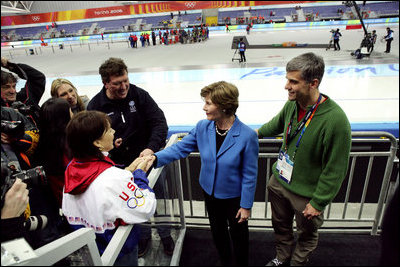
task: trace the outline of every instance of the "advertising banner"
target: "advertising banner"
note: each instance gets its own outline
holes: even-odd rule
[[[286,4],[284,5],[292,4],[290,5],[304,3],[317,2],[315,1],[168,1],[164,2],[156,2],[140,4],[118,6],[99,8],[73,10],[25,15],[13,16],[1,16],[1,26],[7,26],[42,23],[49,23],[62,21],[66,21],[90,19],[110,17],[118,16],[135,15],[154,13],[172,12],[194,10],[237,7],[273,5]]]

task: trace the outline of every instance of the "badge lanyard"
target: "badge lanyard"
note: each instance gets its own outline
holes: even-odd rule
[[[297,134],[301,129],[301,133],[298,139],[296,144],[296,148],[293,155],[293,160],[294,162],[295,155],[299,146],[300,142],[305,131],[312,119],[321,100],[322,96],[320,93],[318,100],[306,114],[302,121],[297,128],[295,132],[291,135],[291,132],[293,120],[293,115],[288,125],[285,141],[285,153],[287,153],[287,145]]]

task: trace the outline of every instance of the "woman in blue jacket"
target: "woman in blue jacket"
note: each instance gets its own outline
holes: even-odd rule
[[[207,119],[199,121],[195,127],[178,143],[158,152],[153,155],[154,164],[156,168],[178,159],[187,157],[191,152],[199,151],[201,156],[200,184],[204,192],[206,206],[209,218],[213,239],[223,265],[233,265],[233,260],[230,241],[231,235],[236,263],[241,266],[248,265],[248,241],[249,235],[247,222],[253,203],[256,186],[258,159],[258,138],[254,130],[242,123],[235,114],[238,107],[238,99],[239,93],[236,85],[221,81],[205,87],[201,90],[201,95],[205,102],[203,109],[206,113]]]

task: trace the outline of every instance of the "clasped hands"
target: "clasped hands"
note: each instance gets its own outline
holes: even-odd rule
[[[146,172],[151,168],[155,159],[154,152],[150,149],[146,149],[141,152],[139,157],[137,158],[127,167],[125,169],[131,172],[136,171],[134,170],[140,169]]]

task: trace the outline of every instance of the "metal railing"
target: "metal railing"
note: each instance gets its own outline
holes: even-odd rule
[[[352,132],[352,140],[353,146],[359,142],[365,142],[369,141],[385,143],[390,142],[390,148],[386,151],[368,151],[369,146],[358,148],[362,151],[352,151],[350,154],[349,168],[347,176],[341,187],[343,201],[337,200],[332,202],[327,208],[324,213],[325,222],[321,228],[322,231],[340,232],[344,231],[348,232],[352,231],[357,232],[369,232],[373,235],[377,235],[380,225],[383,211],[388,192],[397,146],[397,140],[392,134],[385,132]],[[266,186],[272,173],[272,165],[276,160],[278,155],[278,151],[272,152],[259,152],[259,173],[258,178],[265,181],[258,181],[258,188],[262,183],[263,187],[264,196],[262,201],[256,199],[253,206],[251,218],[249,221],[249,227],[264,230],[272,229],[270,205],[268,201],[268,191]],[[208,220],[204,220],[207,216],[205,205],[201,198],[197,198],[193,197],[196,184],[192,182],[191,173],[191,157],[193,162],[200,157],[199,153],[191,153],[189,157],[181,161],[186,167],[186,173],[182,174],[186,180],[185,210],[186,224],[190,227],[208,227],[209,223]],[[367,158],[368,162],[364,179],[360,199],[357,201],[353,200],[352,190],[361,191],[357,187],[360,183],[358,177],[358,184],[354,182],[356,174],[360,177],[361,173],[356,173],[356,162],[363,158]],[[370,185],[372,172],[376,176],[381,176],[383,178],[373,176],[374,180],[378,180],[380,188],[378,200],[372,203],[366,200],[372,198],[372,190]],[[379,174],[374,173],[374,162],[378,158],[386,158],[386,165],[383,173]],[[283,139],[259,139],[260,145],[275,146],[280,147]],[[265,169],[260,170],[261,163],[266,163]],[[365,139],[368,137],[374,139]]]
[[[121,49],[121,46],[126,46],[130,49],[130,42],[126,39],[109,39],[105,40],[97,39],[92,40],[83,40],[63,42],[56,42],[50,43],[46,46],[34,45],[25,45],[21,46],[9,47],[2,48],[2,53],[11,59],[19,57],[30,56],[36,56],[57,54],[76,53],[90,51],[100,49]],[[61,44],[62,48],[59,48]]]

